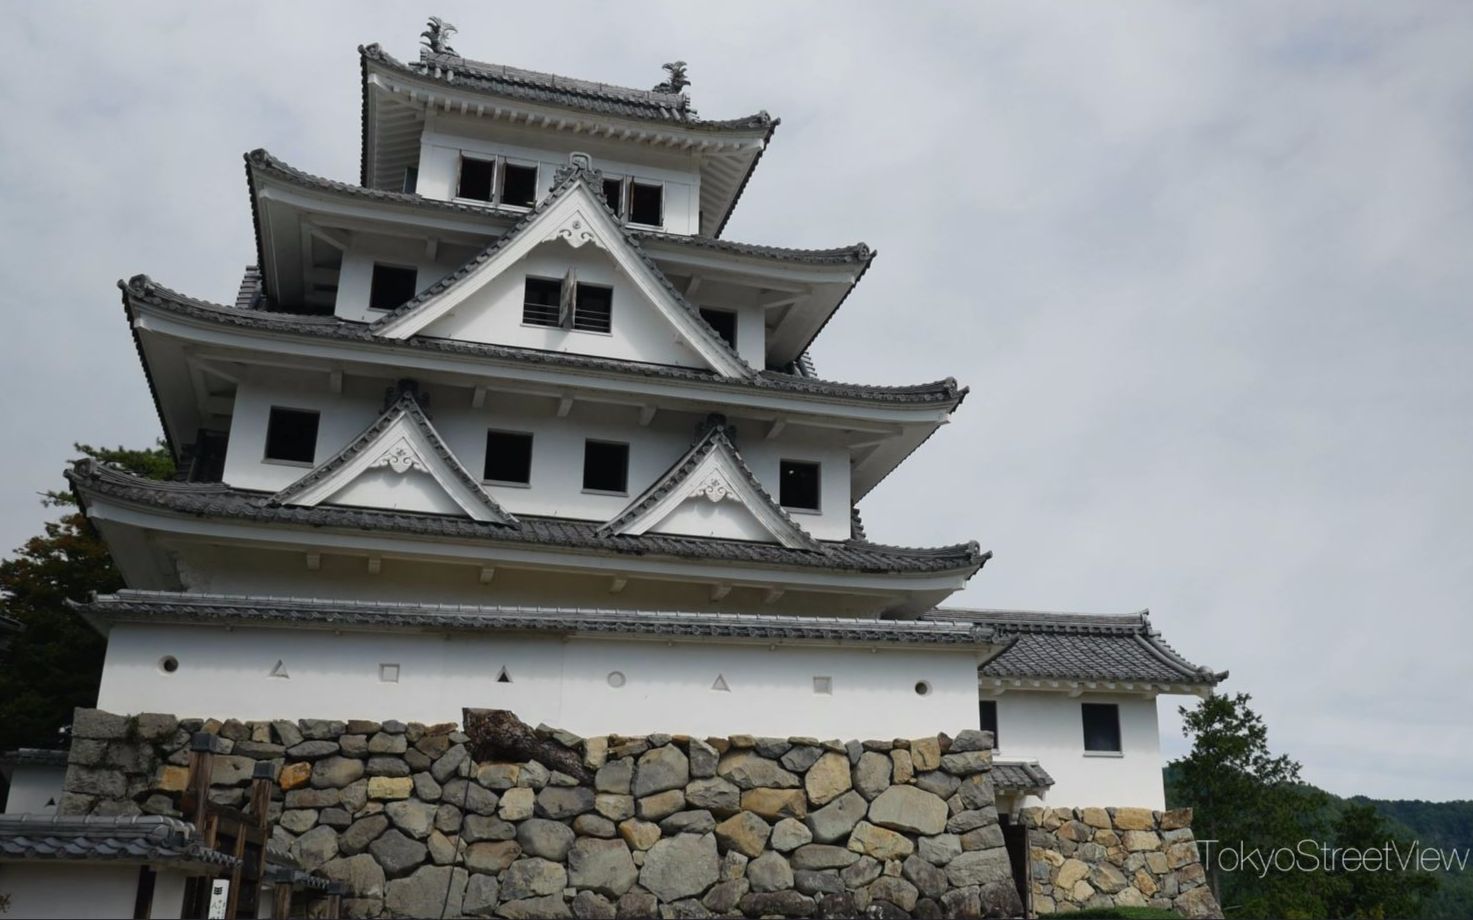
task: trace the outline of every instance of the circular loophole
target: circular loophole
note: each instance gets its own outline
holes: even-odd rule
[[[610,687],[615,688],[620,688],[624,686],[626,682],[626,677],[621,671],[611,671],[607,677],[607,681]]]
[[[931,686],[929,682],[923,680],[917,682],[914,687],[916,694],[923,696],[929,695],[931,692]]]
[[[158,665],[160,672],[167,674],[172,674],[178,670],[179,664],[178,659],[171,655],[166,655],[159,660]]]

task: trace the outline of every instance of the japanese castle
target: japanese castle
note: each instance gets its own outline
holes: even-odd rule
[[[416,61],[400,62],[376,44],[361,48],[362,170],[354,182],[315,177],[260,149],[243,163],[257,252],[233,298],[211,303],[141,274],[121,283],[122,304],[179,478],[156,482],[88,461],[68,473],[82,507],[109,547],[129,587],[78,607],[109,642],[98,707],[114,713],[162,712],[248,719],[383,716],[434,723],[459,719],[462,706],[499,708],[577,732],[904,737],[982,727],[997,733],[999,795],[1029,802],[1162,806],[1156,696],[1207,693],[1223,676],[1173,652],[1142,614],[1103,616],[943,608],[989,559],[973,541],[919,548],[888,545],[862,527],[858,504],[957,411],[968,391],[952,379],[898,385],[831,381],[813,366],[808,350],[876,260],[864,243],[812,250],[726,240],[723,231],[780,124],[765,112],[717,121],[696,114],[682,62],[654,89],[627,88],[464,59],[435,34]]]

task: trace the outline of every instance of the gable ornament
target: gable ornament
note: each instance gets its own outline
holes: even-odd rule
[[[713,474],[694,490],[694,494],[705,498],[714,504],[729,499],[736,500],[735,491],[723,476]]]
[[[420,456],[409,445],[406,441],[401,439],[371,464],[370,468],[388,467],[394,473],[402,475],[412,470],[428,473],[428,468]]]

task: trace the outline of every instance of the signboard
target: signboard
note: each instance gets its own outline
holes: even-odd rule
[[[226,916],[230,882],[229,879],[212,879],[210,895],[206,917],[210,920],[223,920]]]

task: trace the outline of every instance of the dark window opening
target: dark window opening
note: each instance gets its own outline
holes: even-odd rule
[[[606,202],[615,215],[622,215],[622,201],[623,181],[619,179],[603,179],[603,190]]]
[[[627,444],[587,440],[585,446],[583,481],[583,490],[622,493],[627,492],[627,475],[629,448]]]
[[[737,342],[737,315],[734,311],[700,308],[700,314],[705,320],[729,346],[735,349]]]
[[[1083,703],[1081,707],[1083,726],[1084,744],[1086,752],[1117,753],[1122,752],[1119,716],[1119,708],[1117,704]]]
[[[611,332],[612,289],[608,287],[578,283],[576,289],[573,316],[573,328],[577,330],[604,333]]]
[[[311,463],[314,459],[320,416],[318,412],[277,407],[271,407],[266,438],[265,455],[268,459]]]
[[[369,301],[370,310],[393,310],[414,297],[417,292],[417,269],[375,263],[373,268]]]
[[[662,226],[663,186],[636,182],[631,182],[629,213],[628,218],[631,222],[652,226]]]
[[[533,166],[525,166],[503,163],[500,202],[504,204],[529,207],[535,202],[537,175],[537,168]]]
[[[550,326],[559,326],[562,285],[558,280],[528,277],[525,284],[523,319],[524,324]]]
[[[820,509],[820,464],[810,462],[786,460],[781,460],[780,465],[780,503],[783,507],[815,511]]]
[[[982,731],[992,732],[995,749],[998,745],[998,724],[997,701],[979,701],[979,726]]]
[[[484,480],[524,484],[530,483],[530,475],[533,438],[531,434],[490,430],[487,435],[484,471]]]
[[[476,159],[462,156],[458,192],[458,197],[491,202],[496,161]]]
[[[202,429],[197,432],[195,443],[186,451],[188,460],[188,482],[221,482],[228,443],[228,432],[207,431]]]
[[[402,187],[402,192],[406,194],[412,194],[416,193],[418,171],[417,167],[405,167],[403,182]]]

